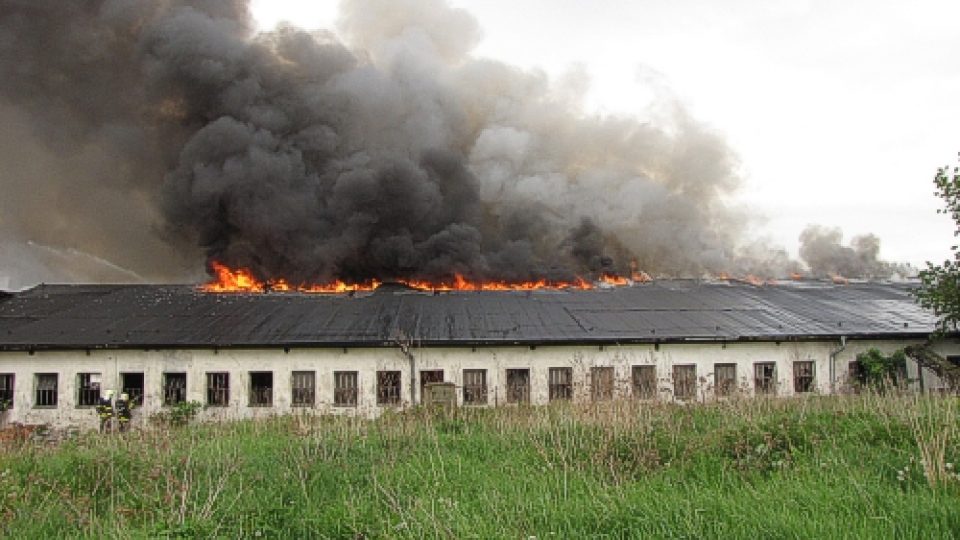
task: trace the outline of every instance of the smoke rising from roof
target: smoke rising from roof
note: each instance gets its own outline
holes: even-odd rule
[[[260,278],[284,278],[292,282],[404,278],[441,279],[458,272],[472,279],[566,279],[577,273],[628,272],[631,261],[653,275],[692,276],[721,271],[782,275],[798,267],[784,252],[745,239],[749,219],[724,201],[738,186],[737,159],[721,137],[692,118],[678,101],[665,94],[655,105],[657,122],[587,114],[581,101],[589,82],[581,71],[552,82],[542,73],[470,56],[482,33],[471,15],[439,0],[345,0],[338,35],[283,26],[269,33],[254,33],[245,1],[11,0],[0,6],[0,120],[6,120],[0,152],[6,196],[0,202],[0,224],[17,238],[78,248],[109,259],[147,279],[195,279],[204,259],[249,268]],[[804,257],[817,269],[825,259],[813,247]],[[859,249],[876,259],[876,250],[866,241]]]
[[[917,270],[905,264],[891,263],[879,259],[880,241],[875,235],[869,234],[853,237],[849,246],[842,246],[842,231],[838,228],[830,228],[811,224],[800,235],[800,255],[815,276],[851,276],[869,278],[886,278],[896,275],[903,277],[915,275]]]

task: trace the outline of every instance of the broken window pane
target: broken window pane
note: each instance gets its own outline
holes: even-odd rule
[[[94,406],[98,404],[100,397],[100,383],[101,377],[99,373],[79,373],[77,376],[78,380],[77,385],[78,392],[77,405],[81,407]]]
[[[267,407],[272,406],[273,386],[273,372],[250,372],[250,383],[249,406],[254,407]]]
[[[776,365],[772,362],[759,362],[754,364],[755,393],[759,395],[775,395],[777,382],[776,379]]]

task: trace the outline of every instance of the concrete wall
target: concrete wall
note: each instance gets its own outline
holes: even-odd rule
[[[444,348],[411,348],[409,357],[396,348],[331,349],[147,350],[0,352],[0,372],[15,375],[14,407],[4,415],[4,422],[95,428],[98,422],[93,408],[77,406],[79,373],[100,373],[103,389],[120,390],[121,373],[144,373],[145,396],[143,406],[135,412],[135,424],[162,409],[162,381],[164,372],[182,372],[187,374],[187,400],[206,403],[206,374],[213,371],[230,373],[230,398],[226,407],[207,407],[199,417],[208,420],[259,417],[293,412],[377,415],[384,409],[376,403],[376,371],[400,371],[402,407],[419,401],[419,371],[438,368],[444,371],[444,380],[457,384],[457,401],[462,403],[463,369],[486,369],[489,406],[506,402],[506,369],[530,369],[530,402],[537,405],[549,402],[548,377],[550,367],[572,367],[574,400],[590,400],[590,367],[613,366],[615,375],[614,398],[628,398],[632,396],[631,366],[656,365],[659,399],[673,399],[672,366],[694,364],[698,381],[695,400],[714,399],[714,363],[735,363],[739,391],[748,395],[754,393],[754,362],[775,362],[778,396],[794,395],[793,362],[813,360],[815,368],[814,388],[819,393],[843,392],[847,385],[848,363],[873,346],[888,354],[911,343],[903,341],[849,341],[838,354],[839,342],[782,342],[677,344],[614,346],[571,346]],[[316,372],[316,402],[313,407],[292,407],[291,375],[295,370]],[[334,407],[334,374],[337,370],[358,372],[358,404],[354,407]],[[271,407],[249,406],[250,372],[267,371],[273,372],[273,402]],[[59,399],[55,408],[39,408],[34,405],[37,373],[58,373]],[[952,342],[937,345],[940,354],[960,354],[960,343]],[[924,387],[931,391],[943,386],[932,373],[924,373]],[[831,382],[831,353],[836,353],[835,374]],[[909,378],[917,378],[916,365],[908,366]],[[411,389],[411,363],[415,373]]]

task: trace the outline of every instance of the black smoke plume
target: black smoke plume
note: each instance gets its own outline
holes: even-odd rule
[[[0,128],[1,246],[60,245],[113,262],[145,280],[196,279],[204,261],[249,268],[260,277],[302,282],[403,278],[446,279],[456,272],[475,279],[565,279],[577,274],[628,271],[632,262],[653,275],[694,276],[720,271],[780,274],[793,263],[780,252],[741,241],[747,220],[722,202],[737,187],[736,160],[723,140],[693,119],[669,96],[655,103],[657,122],[587,114],[582,105],[583,79],[576,72],[554,83],[542,74],[471,56],[481,32],[472,16],[439,0],[347,0],[342,3],[339,33],[306,31],[288,26],[256,34],[244,0],[3,0],[0,7]]]

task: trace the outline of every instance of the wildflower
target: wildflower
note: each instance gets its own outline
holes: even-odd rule
[[[946,462],[945,467],[948,470],[952,470],[954,465],[952,464],[954,463],[947,463]]]

